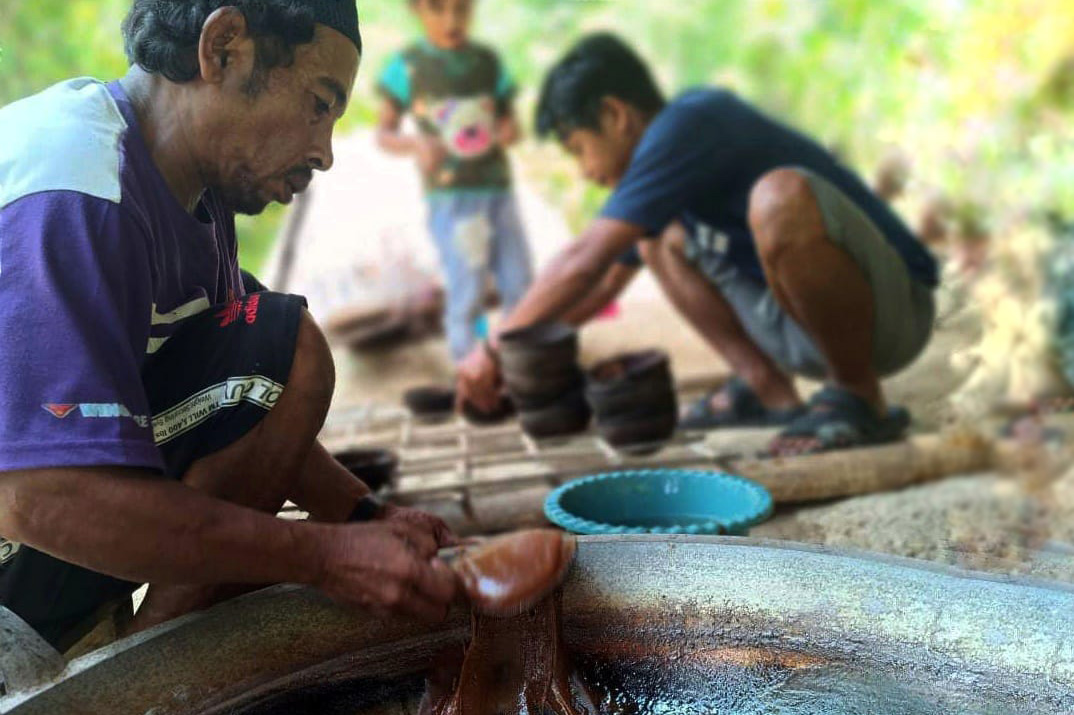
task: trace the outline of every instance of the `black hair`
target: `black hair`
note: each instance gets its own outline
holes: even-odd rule
[[[198,46],[205,20],[220,7],[234,7],[244,14],[249,34],[254,38],[256,51],[255,69],[245,88],[249,93],[256,94],[269,69],[289,66],[294,60],[294,47],[313,41],[315,20],[308,4],[299,0],[134,0],[133,6],[123,23],[125,50],[129,61],[152,73],[160,74],[174,83],[190,82],[198,75]]]
[[[563,140],[574,129],[587,129],[599,131],[601,102],[606,97],[614,97],[648,114],[655,114],[665,107],[666,102],[647,65],[630,47],[612,33],[598,33],[584,37],[550,70],[543,83],[536,116],[537,133],[542,137],[554,132]]]

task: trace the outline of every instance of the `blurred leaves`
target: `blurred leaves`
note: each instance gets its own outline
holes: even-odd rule
[[[497,46],[520,85],[520,116],[529,123],[544,70],[582,33],[610,28],[639,47],[669,94],[695,84],[723,84],[837,149],[848,163],[866,174],[895,146],[912,162],[913,175],[903,211],[916,212],[920,197],[942,193],[955,208],[956,222],[971,234],[997,229],[1028,214],[1074,217],[1074,4],[1067,0],[930,0],[674,0],[666,3],[643,0],[477,0],[475,35]],[[74,75],[115,77],[125,70],[119,26],[130,0],[0,0],[0,104]],[[419,30],[404,0],[359,0],[366,49],[355,100],[341,130],[370,125],[377,114],[373,83],[389,54],[414,38]],[[582,186],[572,166],[555,151],[530,145],[520,151],[526,173],[563,206],[575,226],[599,203],[602,193]],[[244,224],[244,260],[251,236],[271,236],[273,216]]]
[[[121,76],[126,67],[119,27],[128,6],[128,2],[91,0],[3,0],[0,4],[0,46],[3,50],[3,58],[0,62],[0,105],[37,91],[63,79],[86,75],[105,77]]]

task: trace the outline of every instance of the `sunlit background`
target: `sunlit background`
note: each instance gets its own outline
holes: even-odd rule
[[[1048,214],[1074,215],[1074,5],[1065,0],[936,0],[926,3],[915,0],[677,0],[671,3],[636,0],[480,0],[474,34],[496,45],[521,86],[520,114],[529,124],[538,83],[547,66],[581,33],[610,28],[633,42],[652,63],[668,93],[696,84],[714,83],[727,86],[820,138],[868,177],[886,157],[901,155],[912,171],[906,197],[897,205],[912,223],[928,201],[941,198],[952,205],[954,241],[979,241],[1001,236],[1015,224]],[[72,76],[118,77],[126,70],[119,27],[130,0],[3,0],[0,4],[0,105]],[[404,0],[368,0],[359,4],[366,50],[355,100],[340,128],[343,133],[374,122],[376,104],[372,84],[387,55],[414,36],[417,28]],[[571,224],[581,221],[596,201],[557,154],[524,146],[521,153],[527,176],[567,211]],[[283,213],[278,207],[258,218],[241,220],[243,262],[255,270],[262,265]]]

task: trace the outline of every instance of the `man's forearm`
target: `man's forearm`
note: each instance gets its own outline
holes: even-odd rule
[[[600,285],[617,258],[638,240],[642,233],[639,227],[612,219],[601,218],[593,222],[582,236],[557,256],[541,274],[511,314],[504,321],[500,328],[501,332],[531,325],[538,322],[562,319]]]
[[[219,500],[178,483],[138,470],[75,469],[52,469],[0,474],[0,534],[72,563],[130,581],[160,583],[316,583],[322,567],[320,544],[327,526],[288,521]]]
[[[560,317],[561,321],[575,327],[579,328],[590,321],[611,303],[607,292],[602,289],[595,289],[578,302]]]
[[[319,441],[315,441],[296,486],[296,492],[290,497],[298,506],[309,513],[312,520],[320,522],[337,523],[344,522],[353,511],[359,500],[370,493],[369,487],[330,455]]]
[[[575,246],[555,258],[538,278],[510,315],[501,324],[500,332],[528,326],[540,322],[562,319],[570,309],[581,301],[600,284],[601,267],[587,264],[581,259]]]
[[[560,319],[578,328],[588,322],[617,299],[631,282],[639,270],[631,266],[618,265],[609,269],[598,287],[589,292],[583,299],[568,310]]]

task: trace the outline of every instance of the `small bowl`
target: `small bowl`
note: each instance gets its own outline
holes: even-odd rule
[[[567,395],[577,392],[583,392],[585,387],[585,377],[579,370],[574,373],[555,380],[547,380],[537,377],[517,378],[509,378],[505,381],[507,391],[515,402],[520,411],[526,411],[543,408],[561,400]]]
[[[560,345],[577,345],[577,332],[573,327],[565,323],[555,322],[543,322],[502,333],[500,339],[501,346],[505,346],[509,348],[545,348]]]
[[[374,492],[389,483],[397,470],[399,462],[397,455],[393,451],[382,449],[354,449],[345,451],[332,455],[356,477],[360,479]]]
[[[539,409],[521,411],[519,417],[520,425],[525,433],[535,439],[547,439],[565,437],[585,432],[588,428],[592,417],[592,411],[580,389],[562,396],[555,401]]]
[[[578,354],[578,338],[575,329],[567,324],[551,322],[538,324],[504,333],[500,336],[500,358],[505,376],[532,374],[554,376],[564,369],[569,369],[575,366]]]
[[[773,504],[770,494],[763,486],[745,478],[714,472],[660,469],[609,473],[572,481],[554,490],[546,499],[544,513],[550,521],[571,532],[584,535],[659,534],[746,535],[751,527],[766,520],[772,514]]]
[[[598,362],[587,372],[591,382],[600,387],[612,388],[620,384],[655,379],[662,382],[671,378],[668,355],[664,352],[659,350],[648,350],[628,353]]]
[[[587,373],[586,397],[594,411],[597,429],[607,443],[616,448],[625,451],[629,448],[637,454],[651,453],[673,435],[678,419],[678,405],[667,354],[658,350],[647,350],[618,356],[598,363]]]
[[[597,431],[605,442],[618,450],[639,456],[654,453],[664,446],[674,433],[679,418],[673,409],[656,412],[646,417],[636,417],[629,420],[615,422],[597,419]]]
[[[404,405],[417,417],[431,417],[448,416],[454,411],[455,395],[455,390],[449,387],[433,386],[423,386],[409,389],[404,393],[403,400]]]

